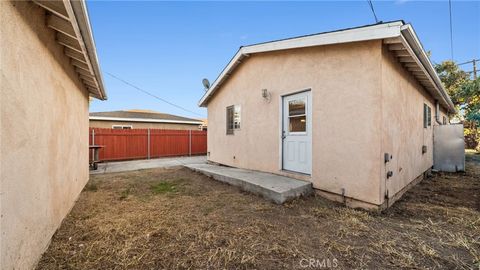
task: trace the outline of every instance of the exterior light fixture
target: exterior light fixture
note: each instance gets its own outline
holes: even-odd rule
[[[261,92],[262,92],[262,96],[267,103],[270,103],[271,99],[271,95],[270,91],[269,93],[267,89],[262,89]]]
[[[262,97],[264,98],[268,98],[269,94],[267,90],[268,89],[262,89]]]

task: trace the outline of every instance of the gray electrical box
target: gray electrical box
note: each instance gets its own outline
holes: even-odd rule
[[[452,172],[465,171],[465,155],[464,132],[463,124],[453,124],[449,125],[438,125],[434,126],[433,158],[434,160],[434,169],[439,171]]]

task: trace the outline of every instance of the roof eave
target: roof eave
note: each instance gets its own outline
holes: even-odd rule
[[[288,39],[264,43],[243,47],[240,48],[212,85],[203,96],[197,104],[201,107],[206,107],[210,99],[218,88],[230,74],[232,74],[235,68],[244,57],[251,54],[291,49],[328,45],[343,43],[363,41],[396,37],[400,35],[400,27],[405,24],[401,21],[397,21],[387,23],[352,29],[302,37]]]
[[[99,65],[87,11],[84,0],[34,0],[32,1],[49,12],[46,18],[46,26],[56,31],[56,41],[64,47],[64,52],[65,56],[69,57],[71,64],[77,74],[80,81],[91,96],[101,100],[107,99],[107,97]]]
[[[238,51],[212,85],[197,104],[201,107],[207,107],[208,103],[223,82],[233,73],[235,68],[241,63],[243,58],[252,54],[282,50],[345,43],[380,39],[387,40],[392,40],[396,43],[401,43],[409,53],[410,61],[414,61],[419,71],[421,70],[422,78],[427,85],[428,91],[435,90],[430,94],[446,108],[448,112],[455,112],[455,107],[443,86],[437,74],[410,24],[404,24],[402,20],[394,22],[387,23],[354,29],[289,39],[242,47]]]
[[[442,100],[440,100],[449,113],[455,112],[455,107],[448,94],[444,88],[442,83],[430,60],[422,46],[415,32],[409,23],[401,27],[401,34],[413,51],[418,60],[420,61],[427,74],[433,82],[435,89]]]
[[[203,122],[201,121],[176,120],[163,119],[141,118],[116,117],[96,116],[89,116],[89,120],[100,121],[111,121],[130,122],[134,122],[155,123],[162,123],[183,124],[189,124],[196,125],[203,124]]]
[[[96,47],[93,35],[91,31],[91,26],[90,21],[88,16],[88,12],[84,1],[70,1],[71,4],[85,44],[88,56],[95,74],[98,81],[99,90],[99,94],[96,98],[102,100],[106,100],[107,96],[104,85],[103,78],[100,67],[99,62],[96,51]]]

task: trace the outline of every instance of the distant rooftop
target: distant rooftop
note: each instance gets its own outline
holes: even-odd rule
[[[89,114],[90,120],[109,121],[120,121],[143,122],[155,122],[178,123],[202,124],[202,120],[184,117],[170,114],[162,113],[150,110],[133,109],[131,110],[112,111],[104,112],[92,112]]]

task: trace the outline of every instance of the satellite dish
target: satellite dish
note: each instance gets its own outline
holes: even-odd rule
[[[210,87],[210,83],[208,79],[204,78],[202,81],[203,85],[207,91]]]

